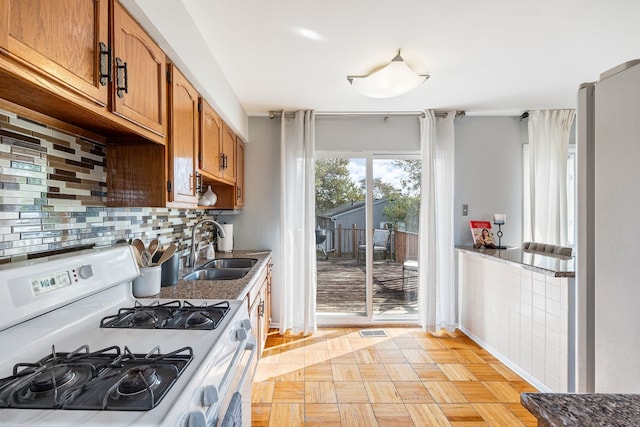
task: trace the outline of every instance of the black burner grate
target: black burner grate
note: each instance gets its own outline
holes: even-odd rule
[[[90,352],[88,346],[83,346],[70,353],[57,353],[52,348],[52,353],[36,363],[20,363],[14,366],[13,376],[0,379],[0,408],[41,409],[123,410],[144,411],[155,408],[193,358],[193,350],[188,346],[167,354],[161,354],[158,346],[146,354],[134,354],[125,346],[123,351],[117,345],[94,352]]]
[[[136,301],[134,307],[121,308],[117,314],[105,317],[101,320],[100,327],[105,328],[165,329],[184,329],[209,330],[217,328],[230,309],[229,301],[224,301],[210,305],[197,306],[185,301],[175,300],[161,304],[157,301],[149,305],[143,305]]]

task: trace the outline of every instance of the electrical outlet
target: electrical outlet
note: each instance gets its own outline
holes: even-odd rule
[[[468,204],[463,204],[462,207],[462,216],[468,216]]]

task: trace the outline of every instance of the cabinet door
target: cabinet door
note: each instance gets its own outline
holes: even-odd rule
[[[235,158],[236,162],[236,201],[235,206],[239,208],[244,207],[245,194],[245,190],[244,186],[245,182],[244,177],[244,155],[245,147],[243,142],[238,138],[236,148],[236,154]]]
[[[142,28],[124,9],[118,1],[113,1],[113,44],[114,72],[112,96],[112,108],[114,113],[161,136],[166,136],[166,58],[164,53],[147,34]]]
[[[223,127],[222,120],[211,106],[205,101],[201,99],[201,133],[199,155],[199,169],[212,177],[221,178],[220,161],[222,150],[222,143]]]
[[[0,0],[0,51],[25,66],[40,72],[60,84],[100,105],[106,106],[108,98],[108,52],[108,0]],[[101,55],[101,43],[105,53]],[[101,67],[105,78],[101,79]]]
[[[260,336],[261,342],[261,348],[264,349],[268,335],[271,319],[271,285],[270,272],[269,272],[266,279],[260,295],[262,307],[261,312]]]
[[[199,132],[198,93],[185,77],[174,67],[170,67],[171,79],[170,107],[171,119],[171,133],[169,143],[169,179],[172,183],[168,201],[197,206],[197,195],[195,187],[195,154],[198,146]]]
[[[222,170],[222,176],[225,181],[231,184],[235,184],[236,174],[235,160],[236,142],[236,134],[225,124],[223,124],[222,158],[223,159]]]

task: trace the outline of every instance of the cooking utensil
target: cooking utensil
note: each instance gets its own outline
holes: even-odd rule
[[[148,267],[151,265],[152,261],[152,257],[151,253],[147,250],[145,248],[141,254],[142,262],[143,260],[144,267]]]
[[[147,249],[151,255],[151,257],[152,259],[158,249],[159,245],[159,243],[158,239],[152,239],[149,244],[147,248]]]
[[[137,249],[135,246],[132,252],[133,252],[137,262],[138,266],[143,268],[145,267],[141,254]]]
[[[135,247],[139,254],[143,254],[142,253],[145,249],[145,245],[143,241],[142,240],[138,238],[134,238],[131,244]]]
[[[169,260],[174,254],[176,252],[177,248],[175,244],[171,243],[164,251],[161,256],[156,263],[152,264],[152,265],[156,266],[157,265],[161,265],[165,262]]]

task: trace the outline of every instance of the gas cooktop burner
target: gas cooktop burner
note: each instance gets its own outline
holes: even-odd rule
[[[186,347],[167,354],[160,354],[159,346],[146,354],[134,354],[125,346],[122,352],[118,346],[109,347],[92,353],[86,345],[70,353],[56,353],[53,347],[51,355],[45,357],[36,363],[20,363],[14,366],[13,376],[0,379],[0,408],[41,409],[131,410],[149,410],[158,405],[167,392],[193,358],[192,347]]]
[[[211,305],[196,306],[186,301],[175,300],[161,304],[157,301],[149,305],[143,305],[136,301],[134,307],[121,308],[117,314],[105,317],[101,320],[100,327],[107,328],[167,329],[185,329],[208,330],[215,329],[229,311],[229,301],[224,301]]]
[[[44,392],[52,390],[58,387],[63,387],[75,378],[76,374],[73,369],[74,368],[64,365],[48,368],[37,374],[35,378],[31,382],[29,389],[34,392]]]

